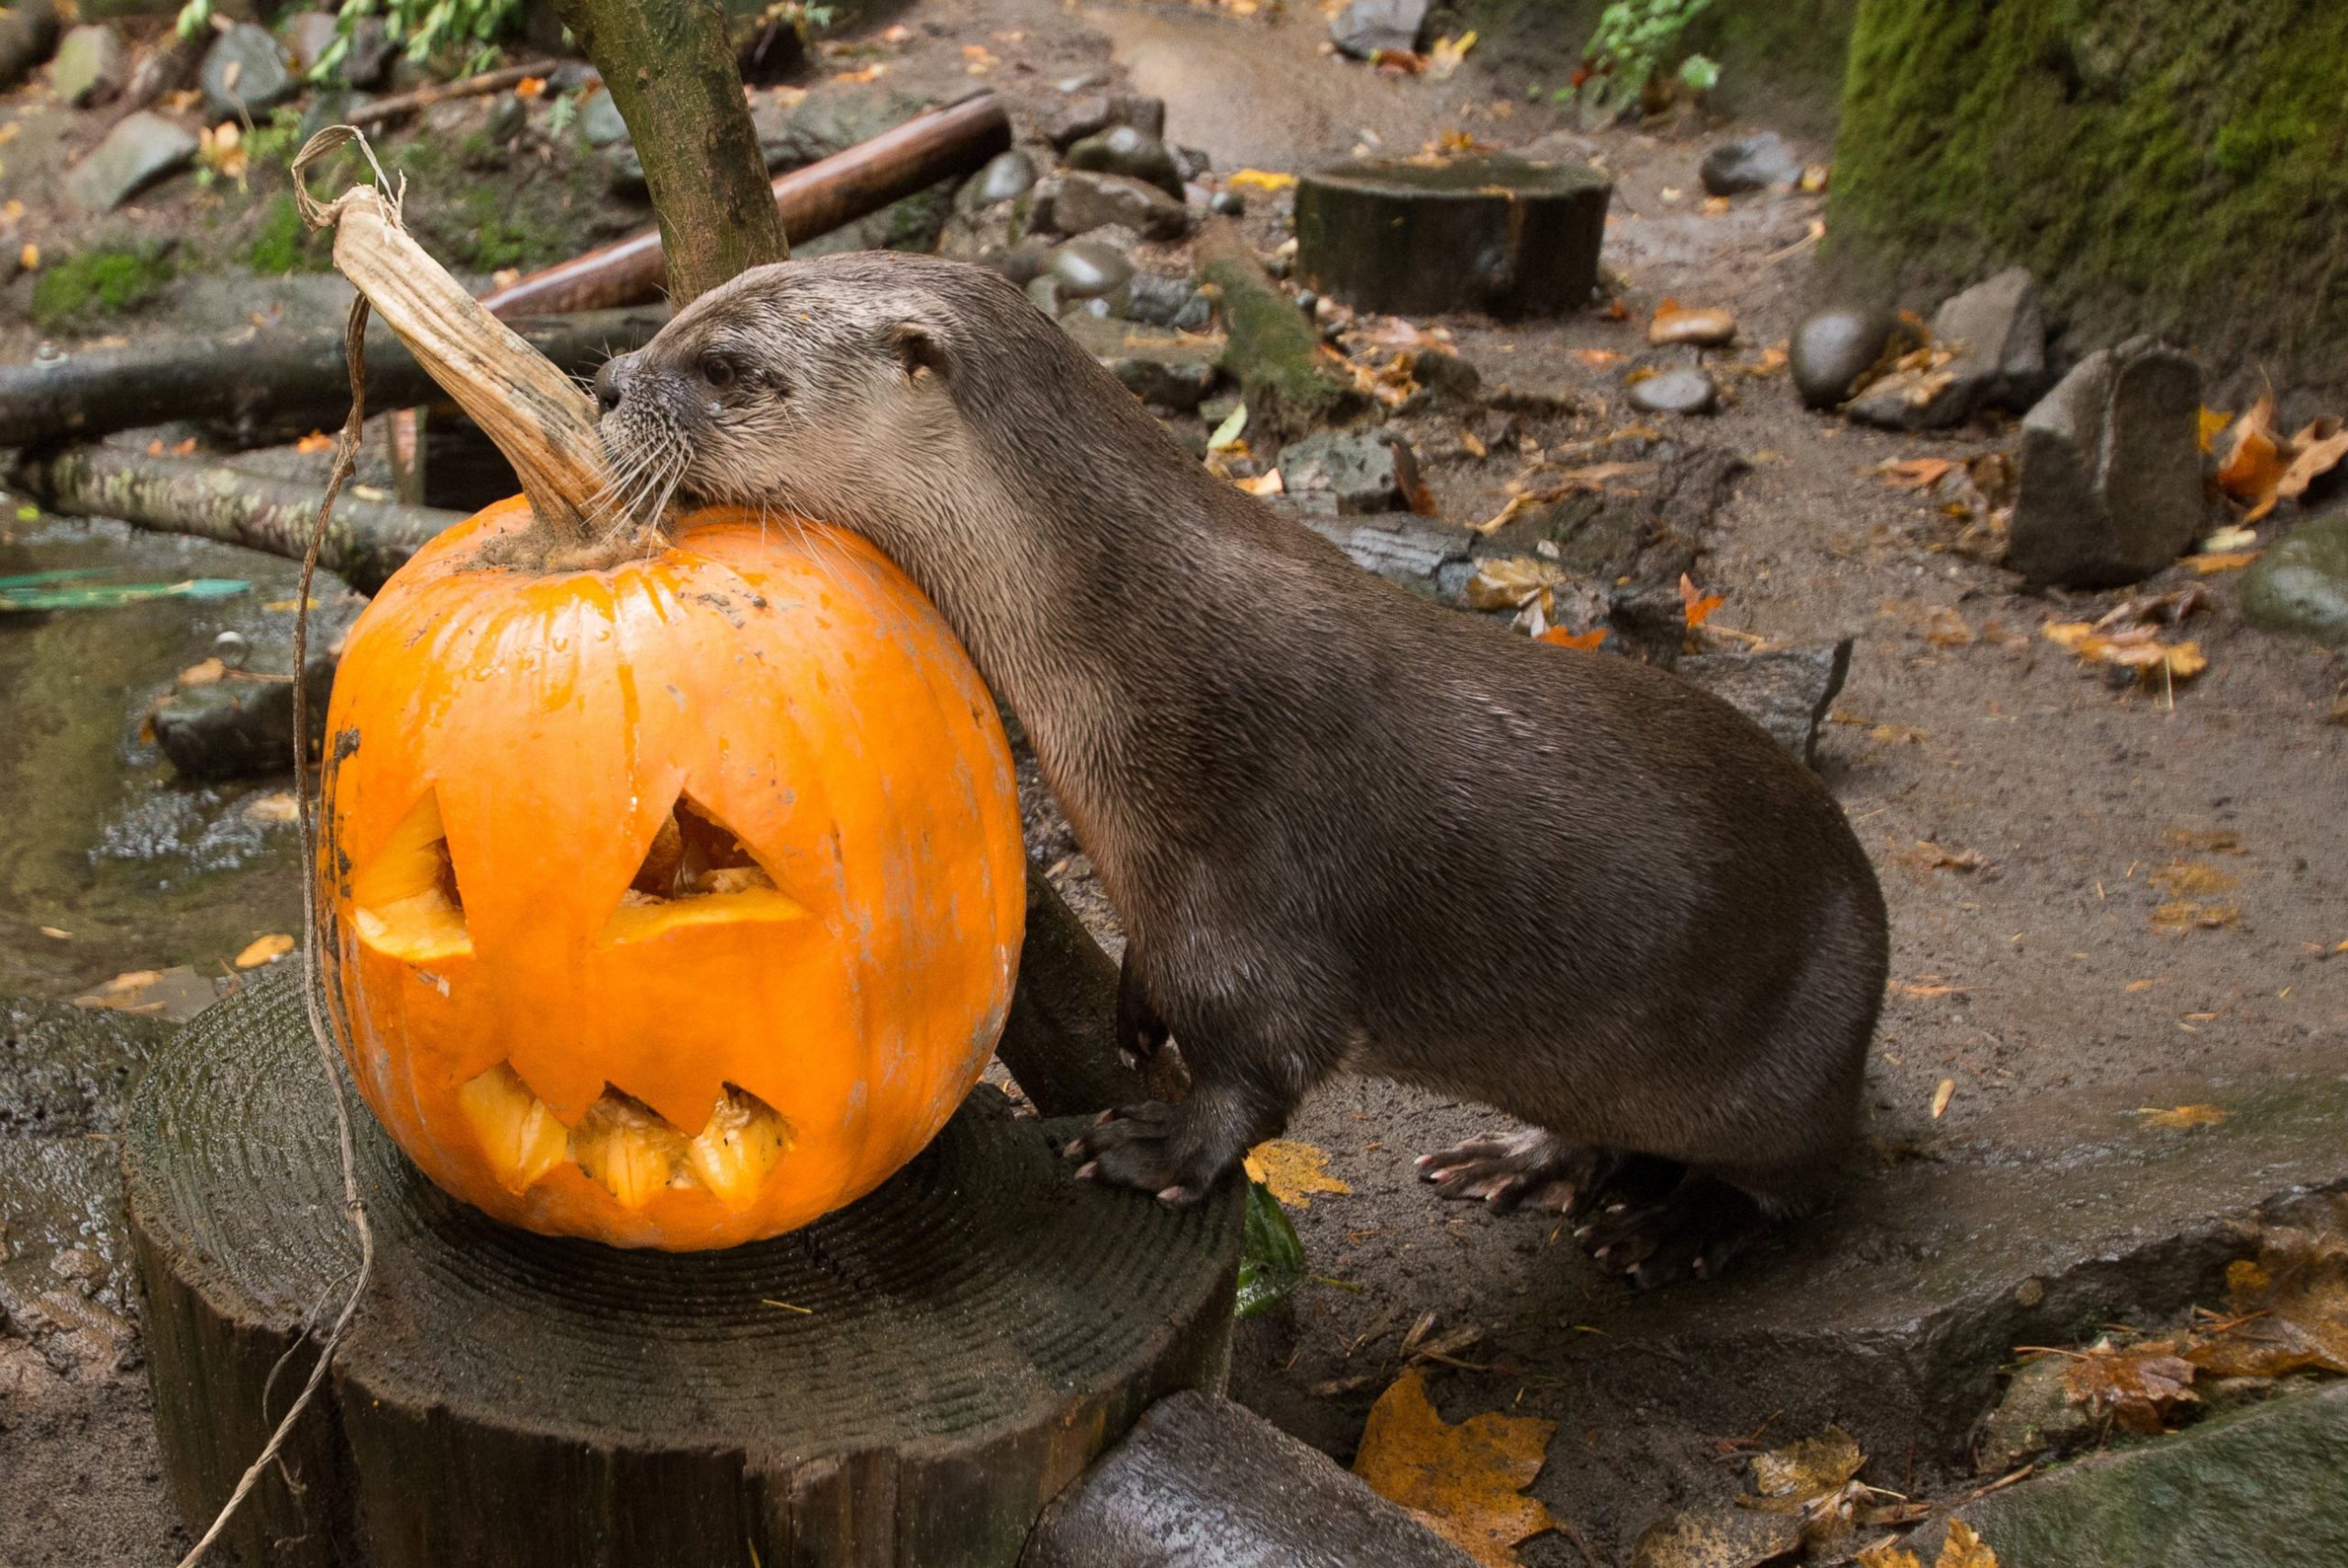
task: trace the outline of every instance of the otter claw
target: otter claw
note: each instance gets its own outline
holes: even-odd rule
[[[1098,1180],[1099,1166],[1097,1161],[1089,1161],[1074,1173],[1076,1179],[1090,1182]]]

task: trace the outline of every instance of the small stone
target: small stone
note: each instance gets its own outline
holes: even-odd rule
[[[1672,666],[1674,672],[1737,708],[1807,764],[1813,762],[1818,734],[1847,674],[1854,641],[1846,637],[1835,643],[1800,647],[1713,653],[1683,657]]]
[[[2299,522],[2247,569],[2242,581],[2242,603],[2246,619],[2266,630],[2302,635],[2335,646],[2348,646],[2348,509],[2331,512]]]
[[[270,31],[253,23],[239,22],[224,30],[205,56],[198,76],[207,115],[214,121],[235,118],[264,119],[269,109],[291,95],[296,87],[284,51]]]
[[[1064,95],[1073,95],[1102,87],[1106,83],[1107,78],[1103,72],[1092,72],[1063,78],[1054,83],[1054,90]]]
[[[1153,138],[1162,139],[1165,132],[1166,105],[1162,98],[1142,94],[1123,93],[1113,94],[1110,101],[1111,123],[1132,127]]]
[[[1236,216],[1244,215],[1246,210],[1246,203],[1244,194],[1236,190],[1227,189],[1217,193],[1212,197],[1209,204],[1211,211],[1221,215]]]
[[[1205,293],[1194,291],[1168,324],[1175,330],[1191,333],[1205,332],[1213,322],[1213,304]]]
[[[2186,353],[2146,337],[2087,356],[2023,418],[2014,505],[2005,564],[2034,587],[2107,588],[2135,582],[2172,563],[2200,533],[2204,512],[2198,424],[2201,385],[2199,368]]]
[[[1720,308],[1678,309],[1657,316],[1649,326],[1648,336],[1651,344],[1657,346],[1687,345],[1705,348],[1721,347],[1733,340],[1737,328],[1733,314]]]
[[[1700,370],[1685,369],[1665,371],[1640,381],[1631,388],[1628,400],[1632,407],[1644,413],[1693,415],[1712,414],[1717,404],[1717,389],[1711,380]]]
[[[360,17],[351,29],[351,42],[338,70],[344,83],[356,89],[371,91],[380,89],[391,74],[401,52],[381,17],[371,16]],[[569,90],[559,82],[554,83],[558,91]]]
[[[1961,348],[1950,367],[1969,403],[1960,419],[1987,405],[2024,412],[2046,391],[2045,331],[2038,288],[2029,269],[2019,266],[2008,269],[1945,301],[1933,320],[1934,341]]]
[[[1048,272],[1064,299],[1080,299],[1110,295],[1128,282],[1135,271],[1131,260],[1113,247],[1092,241],[1078,240],[1059,247],[1053,254]]]
[[[51,87],[61,100],[77,108],[107,103],[119,94],[128,75],[127,51],[113,27],[87,23],[67,30],[59,45],[52,67]]]
[[[1850,396],[1854,384],[1881,359],[1899,324],[1893,313],[1882,308],[1835,307],[1814,313],[1797,326],[1788,348],[1791,379],[1805,406],[1823,410],[1840,405]]]
[[[1416,52],[1429,7],[1429,0],[1351,0],[1329,23],[1330,38],[1341,52],[1366,61],[1380,51]]]
[[[1180,175],[1186,182],[1199,181],[1213,169],[1212,156],[1203,149],[1169,144],[1168,149]]]
[[[1324,431],[1290,444],[1279,452],[1279,466],[1288,490],[1297,492],[1329,491],[1335,496],[1342,514],[1371,513],[1406,508],[1409,496],[1421,483],[1413,452],[1401,438],[1378,431],[1350,433]]]
[[[493,108],[485,127],[490,143],[499,147],[507,147],[519,139],[527,127],[527,105],[518,95],[509,93],[499,97]]]
[[[1454,596],[1474,572],[1467,535],[1398,511],[1366,517],[1340,515],[1334,498],[1324,491],[1286,494],[1273,501],[1274,507],[1335,544],[1360,568],[1424,594]]]
[[[1153,358],[1131,357],[1112,361],[1108,367],[1122,383],[1146,403],[1180,413],[1195,410],[1213,389],[1217,377],[1213,366],[1201,362],[1171,363]]]
[[[281,31],[283,43],[296,72],[306,75],[332,45],[339,33],[336,17],[328,12],[313,10],[297,13],[283,23]]]
[[[182,127],[148,110],[128,115],[68,173],[63,183],[65,194],[74,204],[91,211],[110,211],[150,184],[189,165],[199,148],[197,138]]]
[[[1803,170],[1802,161],[1776,132],[1766,132],[1718,144],[1706,154],[1700,168],[1700,181],[1708,194],[1724,196],[1800,182]]]
[[[1012,246],[994,263],[998,270],[1014,284],[1024,288],[1049,268],[1055,249],[1048,241],[1031,236]]]
[[[1015,199],[1034,187],[1038,174],[1033,161],[1024,151],[1012,149],[991,159],[964,188],[965,200],[958,204],[967,210],[976,210]]]
[[[1154,138],[1163,136],[1165,109],[1163,100],[1144,94],[1094,93],[1047,107],[1039,120],[1038,129],[1056,149],[1065,152],[1077,142],[1100,134],[1113,127],[1122,125],[1135,128]]]
[[[2086,1443],[2097,1434],[2099,1422],[2085,1405],[2071,1399],[2064,1384],[2068,1357],[2049,1354],[2023,1364],[2013,1375],[2002,1397],[1983,1426],[1977,1451],[1977,1467],[1983,1474],[2004,1474],[2028,1461],[2043,1456],[2056,1457]]]
[[[1439,348],[1423,348],[1411,353],[1409,366],[1411,374],[1432,402],[1454,405],[1473,402],[1480,389],[1480,374],[1473,364],[1458,355]]]
[[[1127,319],[1149,325],[1168,326],[1196,293],[1187,279],[1136,272],[1128,284]]]
[[[1047,315],[1057,319],[1061,315],[1062,302],[1059,281],[1048,271],[1031,279],[1023,286],[1031,302]]]
[[[1061,176],[1050,210],[1055,228],[1067,234],[1082,234],[1110,225],[1119,225],[1152,239],[1178,239],[1189,231],[1191,219],[1187,207],[1155,186],[1124,176],[1072,170]]]
[[[581,136],[590,147],[601,149],[626,141],[630,133],[609,91],[599,88],[587,96],[581,105],[577,122]]]
[[[1183,194],[1183,182],[1166,146],[1154,136],[1129,125],[1114,125],[1098,135],[1082,139],[1067,149],[1066,161],[1070,170],[1112,173],[1139,180],[1155,186],[1179,202]]]
[[[293,734],[293,682],[281,680],[227,680],[176,690],[153,710],[152,725],[158,745],[182,777],[202,780],[271,776],[287,770]],[[319,655],[309,665],[309,714],[315,741],[324,734],[326,700],[333,680],[334,660]]]

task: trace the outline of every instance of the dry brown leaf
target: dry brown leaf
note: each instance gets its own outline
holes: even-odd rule
[[[2173,900],[2157,906],[2151,918],[2154,928],[2174,934],[2181,934],[2194,929],[2218,929],[2238,925],[2242,912],[2240,906],[2233,904],[2207,904],[2192,900]]]
[[[1936,646],[1970,646],[1977,640],[1977,635],[1954,606],[1944,606],[1934,612],[1928,620],[1925,634],[1926,639]]]
[[[183,687],[199,687],[216,683],[225,679],[227,672],[226,665],[221,658],[216,657],[207,658],[181,671],[176,679],[176,684]]]
[[[2248,852],[2239,834],[2233,830],[2197,829],[2169,827],[2162,831],[2161,843],[2171,848],[2242,856]]]
[[[1856,1568],[1923,1568],[1920,1559],[1891,1540],[1887,1540],[1861,1551],[1852,1560]]]
[[[1586,366],[1595,369],[1602,369],[1621,362],[1627,357],[1622,352],[1600,348],[1589,348],[1572,351],[1571,357]]]
[[[2238,886],[2238,878],[2205,862],[2179,860],[2161,867],[2148,874],[2147,881],[2174,899],[2231,891]]]
[[[1804,1440],[1754,1456],[1751,1468],[1756,1486],[1764,1497],[1805,1501],[1832,1494],[1848,1484],[1865,1464],[1865,1457],[1856,1441],[1840,1429],[1830,1425],[1820,1437]]]
[[[2192,1104],[2165,1110],[2154,1108],[2140,1108],[2136,1113],[2143,1118],[2144,1126],[2174,1130],[2188,1130],[2196,1127],[2222,1125],[2229,1113],[2221,1107],[2205,1104]]]
[[[1462,448],[1474,458],[1481,459],[1489,455],[1489,448],[1484,441],[1471,430],[1462,429],[1459,437],[1459,443]]]
[[[2000,1568],[1996,1553],[1965,1520],[1952,1518],[1934,1568]]]
[[[2198,434],[2199,449],[2204,453],[2213,453],[2215,438],[2232,422],[2233,416],[2230,412],[2214,411],[2204,404],[2198,413]]]
[[[1237,488],[1253,496],[1261,497],[1276,496],[1284,493],[1285,486],[1281,471],[1276,468],[1256,477],[1237,479],[1233,481]]]
[[[2186,1353],[2194,1364],[2214,1375],[2280,1375],[2310,1368],[2348,1375],[2348,1237],[2279,1227],[2265,1232],[2257,1260],[2237,1260],[2228,1270],[2229,1303],[2236,1316],[2195,1334]]]
[[[1893,980],[1887,982],[1887,992],[1893,994],[1925,999],[1932,999],[1971,992],[1975,988],[1926,981],[1911,982]]]
[[[1938,1121],[1944,1116],[1953,1098],[1956,1086],[1955,1077],[1946,1077],[1939,1082],[1932,1098],[1930,1110],[1932,1120]]]
[[[278,790],[252,797],[242,805],[239,814],[249,820],[267,823],[290,823],[297,820],[299,814],[296,798],[289,791]]]
[[[336,445],[336,439],[318,430],[314,430],[295,442],[295,451],[305,455],[313,455],[332,450]]]
[[[2218,484],[2228,496],[2251,507],[2246,519],[2254,522],[2266,515],[2276,502],[2278,489],[2287,469],[2284,439],[2274,425],[2275,400],[2270,392],[2261,397],[2236,423],[2231,445],[2217,475]]]
[[[1353,1472],[1376,1491],[1489,1568],[1520,1568],[1515,1545],[1556,1526],[1545,1505],[1522,1494],[1540,1472],[1556,1422],[1490,1412],[1453,1425],[1444,1421],[1426,1396],[1423,1374],[1413,1368],[1396,1380],[1372,1407],[1357,1453]]]
[[[2348,434],[2338,418],[2327,416],[2311,423],[2291,439],[2288,465],[2276,484],[2276,495],[2292,500],[2303,495],[2310,483],[2336,467],[2348,453]]]
[[[2126,1430],[2149,1436],[2163,1431],[2169,1416],[2185,1404],[2198,1402],[2190,1386],[2196,1373],[2195,1364],[2179,1355],[2175,1341],[2157,1340],[2121,1348],[2103,1342],[2070,1360],[2063,1379],[2067,1397],[2099,1418],[2111,1420]]]
[[[1547,591],[1567,580],[1567,574],[1559,566],[1535,557],[1484,558],[1463,591],[1463,600],[1470,609],[1489,610],[1519,608],[1541,596]]]
[[[2183,558],[2183,563],[2200,576],[2208,576],[2225,571],[2243,569],[2255,562],[2263,552],[2259,550],[2223,552],[2207,552]]]
[[[1690,631],[1700,626],[1710,615],[1725,602],[1724,595],[1700,593],[1688,574],[1683,572],[1679,578],[1678,591],[1682,604],[1685,624]]]
[[[2197,638],[2165,644],[2151,625],[2136,625],[2105,634],[2088,622],[2059,622],[2043,624],[2041,635],[2073,653],[2083,664],[2104,665],[2134,670],[2144,682],[2157,686],[2163,679],[2188,679],[2208,667]]]
[[[1918,840],[1911,861],[1926,869],[1944,869],[1968,873],[1980,869],[1986,865],[1986,858],[1976,849],[1952,849],[1929,840]]]
[[[1257,1145],[1248,1153],[1244,1165],[1250,1178],[1263,1184],[1284,1207],[1310,1208],[1313,1193],[1349,1194],[1352,1190],[1347,1184],[1327,1173],[1328,1154],[1317,1145],[1298,1140],[1272,1139]]]
[[[1932,489],[1951,471],[1955,465],[1951,460],[1933,457],[1887,460],[1875,469],[1891,488],[1920,491]]]
[[[1648,328],[1648,342],[1657,347],[1681,344],[1709,346],[1727,343],[1734,338],[1736,320],[1729,310],[1714,307],[1682,307],[1676,299],[1667,298],[1658,304]]]
[[[257,938],[238,954],[233,962],[238,969],[250,969],[269,964],[292,952],[296,944],[291,934],[274,933]]]

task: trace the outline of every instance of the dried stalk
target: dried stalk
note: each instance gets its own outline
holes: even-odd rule
[[[557,556],[576,556],[604,543],[613,528],[599,508],[613,493],[591,398],[567,374],[483,307],[406,233],[389,180],[376,165],[379,185],[356,185],[329,204],[310,195],[302,177],[311,163],[355,140],[373,161],[362,135],[351,127],[338,125],[314,136],[294,161],[296,199],[308,224],[335,228],[334,262],[388,324],[434,380],[493,442],[513,466]]]

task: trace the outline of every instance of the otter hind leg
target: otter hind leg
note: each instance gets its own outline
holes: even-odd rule
[[[1421,1156],[1415,1163],[1423,1180],[1435,1187],[1439,1198],[1483,1201],[1501,1212],[1527,1207],[1577,1220],[1601,1206],[1628,1183],[1635,1189],[1643,1188],[1651,1159],[1617,1149],[1573,1144],[1545,1129],[1473,1138],[1449,1149]]]
[[[1576,1237],[1600,1268],[1643,1289],[1685,1278],[1714,1278],[1735,1256],[1815,1205],[1827,1179],[1816,1167],[1805,1166],[1782,1171],[1717,1173],[1641,1155],[1654,1168],[1642,1191],[1624,1185],[1576,1230]],[[1666,1172],[1676,1173],[1676,1179],[1654,1179]]]

